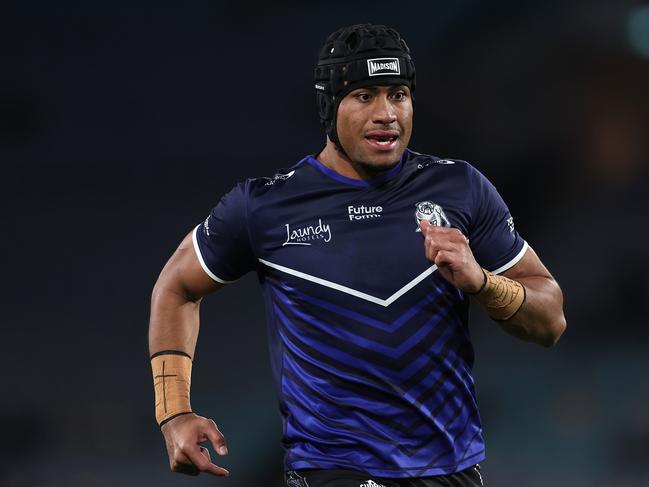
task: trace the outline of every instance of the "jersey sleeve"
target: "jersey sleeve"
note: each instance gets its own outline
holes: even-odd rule
[[[195,251],[202,267],[211,278],[220,283],[228,283],[236,280],[255,267],[256,260],[249,236],[248,227],[246,184],[240,183],[224,196],[212,210],[206,220],[195,228],[192,237]]]
[[[469,237],[470,246],[478,263],[484,268],[496,274],[502,273],[517,263],[526,252],[528,245],[515,229],[513,218],[506,204],[492,183],[475,168],[470,167],[470,185],[473,198],[472,213],[472,222]]]

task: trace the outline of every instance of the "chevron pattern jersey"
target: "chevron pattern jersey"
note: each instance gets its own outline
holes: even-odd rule
[[[497,274],[517,263],[528,246],[515,230],[509,210],[491,183],[465,161],[441,159],[407,150],[398,165],[376,180],[353,180],[334,173],[310,155],[274,177],[245,180],[224,196],[193,235],[194,246],[203,269],[217,282],[232,282],[250,270],[258,273],[266,308],[273,375],[276,382],[283,424],[286,469],[354,469],[378,476],[399,478],[441,475],[459,471],[484,460],[484,444],[472,373],[474,358],[468,326],[468,296],[445,281],[425,257],[418,220],[457,228],[467,236],[478,264]]]

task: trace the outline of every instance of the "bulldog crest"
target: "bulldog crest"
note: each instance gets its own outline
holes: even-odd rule
[[[441,206],[429,201],[423,201],[416,204],[416,209],[415,216],[417,224],[416,232],[421,232],[419,225],[422,220],[426,220],[433,226],[451,227],[450,223]]]

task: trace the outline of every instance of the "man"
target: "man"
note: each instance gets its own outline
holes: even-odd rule
[[[193,414],[188,400],[191,364],[198,333],[198,309],[201,298],[252,270],[258,273],[266,304],[272,364],[284,427],[286,482],[289,487],[481,486],[478,463],[484,459],[484,445],[471,372],[474,357],[467,326],[470,296],[512,335],[547,347],[555,343],[565,328],[560,288],[532,250],[514,229],[513,219],[494,187],[475,168],[464,162],[423,155],[407,149],[412,127],[415,70],[408,48],[397,32],[384,26],[356,25],[333,32],[322,48],[316,70],[317,100],[327,137],[325,149],[272,178],[251,179],[236,186],[184,240],[161,273],[153,293],[149,340],[156,395],[156,416],[165,438],[172,470],[192,474],[228,475],[227,471],[211,462],[210,452],[200,444],[209,441],[219,455],[227,454],[225,439],[212,420]]]

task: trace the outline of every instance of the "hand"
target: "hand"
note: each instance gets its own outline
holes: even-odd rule
[[[482,269],[476,261],[470,248],[468,239],[456,228],[432,226],[428,221],[422,220],[419,225],[425,239],[424,244],[425,255],[427,259],[437,265],[439,272],[447,281],[463,291],[469,293],[475,293],[479,291],[484,281],[484,274]]]
[[[209,450],[200,444],[210,441],[215,451],[222,456],[227,455],[227,448],[223,434],[219,430],[214,421],[192,413],[177,417],[162,426],[161,430],[165,439],[171,471],[197,476],[202,472],[207,472],[217,476],[229,476],[229,471],[212,463]]]

